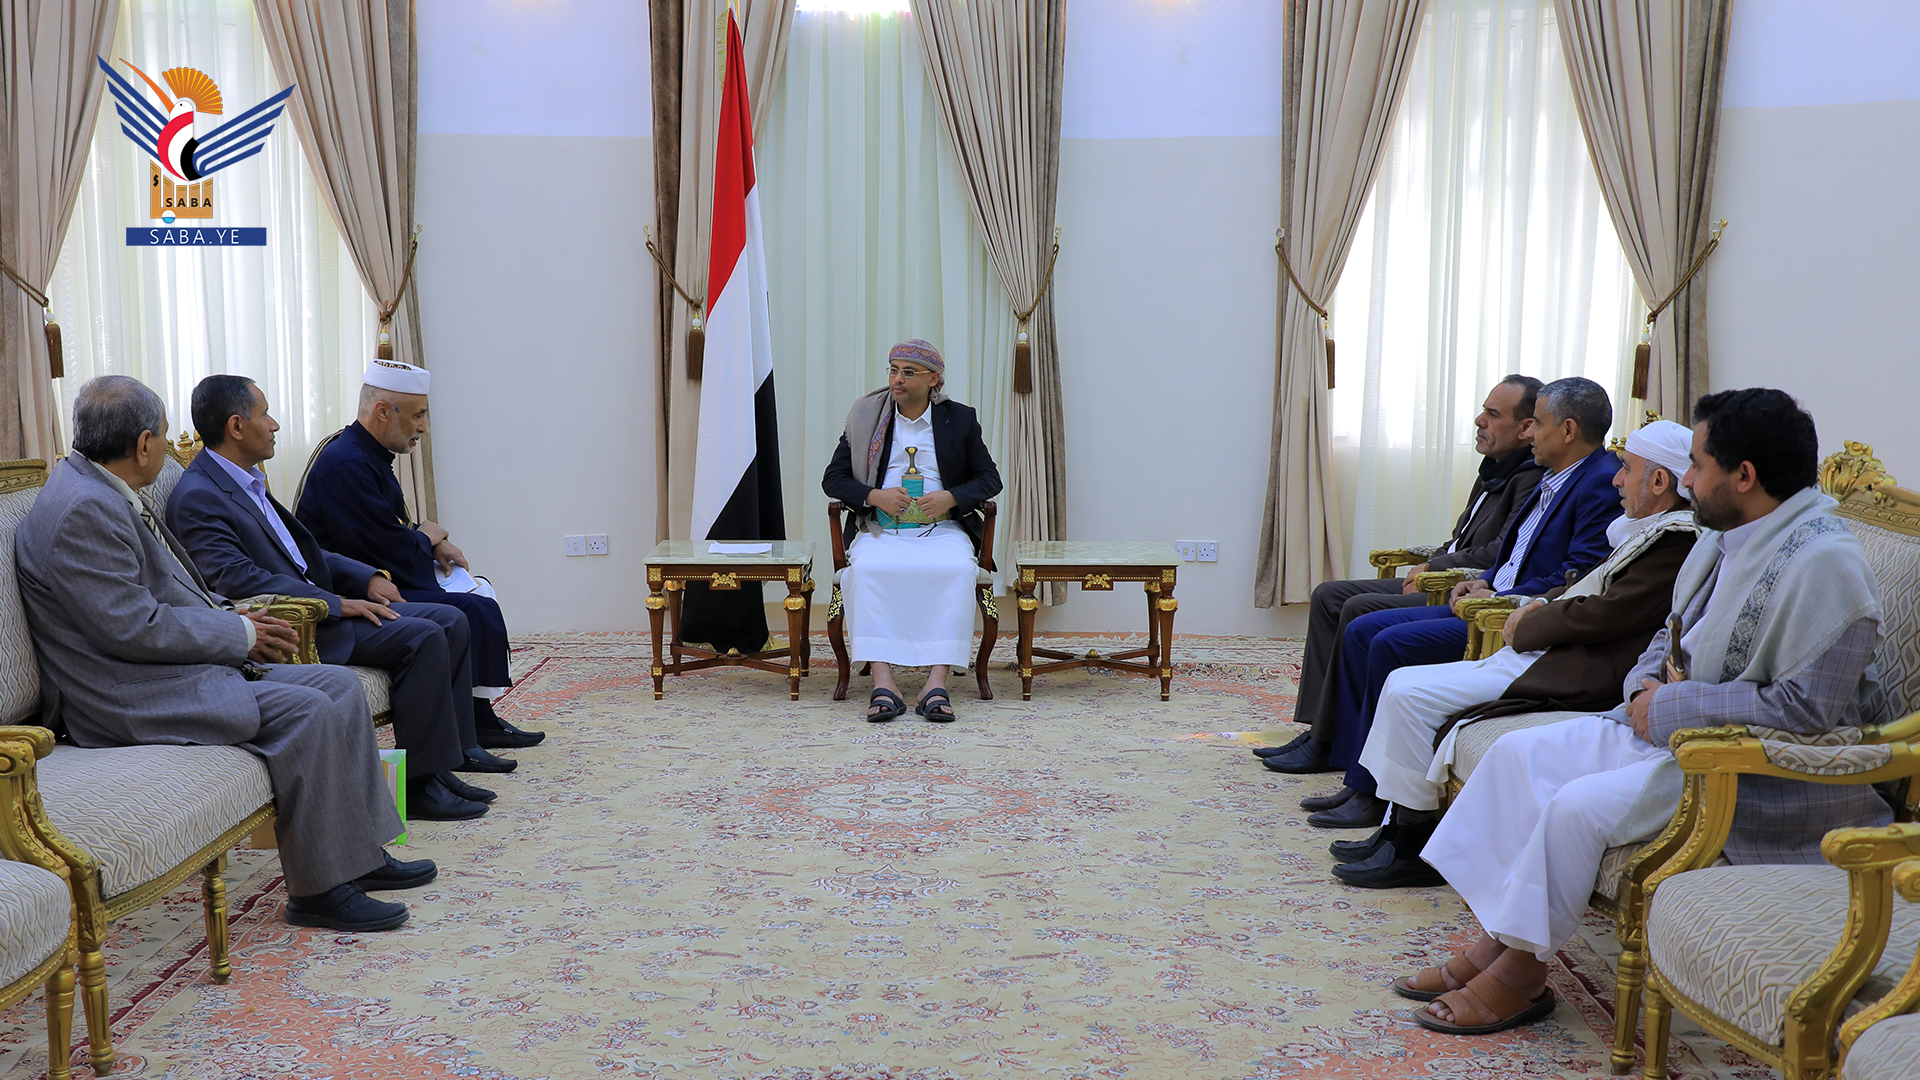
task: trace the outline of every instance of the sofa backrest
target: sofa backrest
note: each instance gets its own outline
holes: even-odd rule
[[[165,460],[160,474],[154,482],[141,489],[139,493],[148,504],[150,509],[159,519],[164,521],[166,505],[172,491],[184,474],[185,468],[173,454],[169,453]]]
[[[20,593],[14,555],[15,534],[47,478],[47,464],[41,459],[0,462],[0,724],[34,723],[38,715],[40,692],[37,662]]]
[[[1821,488],[1841,502],[1838,512],[1858,538],[1880,585],[1883,607],[1882,640],[1875,658],[1888,711],[1877,720],[1885,723],[1920,709],[1920,492],[1899,487],[1874,456],[1872,446],[1849,442],[1843,451],[1828,458],[1821,466]]]

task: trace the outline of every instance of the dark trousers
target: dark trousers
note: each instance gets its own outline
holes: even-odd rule
[[[470,593],[418,590],[402,590],[403,597],[410,602],[448,605],[459,609],[467,618],[471,667],[470,686],[506,687],[511,685],[509,669],[509,644],[503,614],[496,600]]]
[[[1330,678],[1339,669],[1342,638],[1349,624],[1359,616],[1382,610],[1420,606],[1426,603],[1425,593],[1404,594],[1404,578],[1328,581],[1316,587],[1312,594],[1308,631],[1296,705],[1295,722],[1312,725],[1314,738],[1322,743],[1332,743],[1337,721],[1326,688]]]
[[[318,642],[323,662],[375,668],[387,672],[391,681],[389,700],[396,746],[408,750],[408,776],[419,777],[456,768],[465,758],[465,748],[477,745],[474,729],[469,632],[465,615],[453,606],[425,603],[400,603],[392,607],[402,617],[377,626],[362,618],[331,620],[321,627]]]
[[[1331,763],[1347,769],[1346,786],[1370,795],[1376,788],[1373,776],[1358,764],[1386,678],[1401,667],[1461,661],[1468,637],[1466,624],[1447,605],[1423,606],[1418,608],[1375,612],[1353,620],[1343,637],[1340,667],[1328,694],[1337,715],[1337,728],[1332,744]]]

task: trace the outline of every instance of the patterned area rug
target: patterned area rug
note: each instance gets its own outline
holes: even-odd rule
[[[552,733],[499,787],[499,807],[478,822],[415,825],[412,851],[439,860],[441,879],[409,896],[414,919],[400,932],[361,936],[288,928],[280,919],[286,896],[271,852],[238,852],[230,871],[234,980],[209,985],[195,887],[117,925],[108,952],[119,1075],[168,1078],[736,1078],[756,1080],[940,1080],[946,1078],[1604,1077],[1612,1018],[1608,928],[1597,922],[1559,957],[1552,980],[1562,1005],[1549,1023],[1471,1041],[1427,1034],[1384,984],[1469,939],[1473,921],[1448,889],[1360,892],[1331,879],[1325,833],[1304,828],[1297,798],[1334,786],[1336,777],[1288,778],[1257,769],[1243,747],[1291,712],[1298,642],[1182,636],[1172,702],[1160,703],[1154,682],[1095,670],[1045,677],[1023,703],[1004,641],[991,703],[975,700],[971,679],[954,680],[958,724],[864,724],[859,701],[830,702],[830,657],[794,703],[776,677],[730,669],[669,680],[665,701],[653,701],[644,635],[567,635],[520,639],[506,716]],[[43,1006],[38,994],[0,1016],[0,1076],[44,1074]],[[1719,1042],[1678,1026],[1674,1076],[1756,1078],[1773,1075]],[[1111,647],[1107,637],[1059,637],[1057,648]]]

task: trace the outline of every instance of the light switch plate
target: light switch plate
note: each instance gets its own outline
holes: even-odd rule
[[[566,556],[571,557],[579,557],[587,555],[587,538],[583,535],[569,535],[565,537],[566,543]]]
[[[1195,561],[1197,554],[1197,542],[1190,540],[1176,540],[1174,543],[1177,551],[1183,561]]]

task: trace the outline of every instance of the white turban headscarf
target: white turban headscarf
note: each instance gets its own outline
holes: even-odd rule
[[[1666,420],[1656,420],[1630,433],[1625,442],[1625,450],[1667,470],[1671,474],[1676,488],[1683,498],[1690,498],[1690,494],[1680,483],[1690,466],[1691,428]]]

